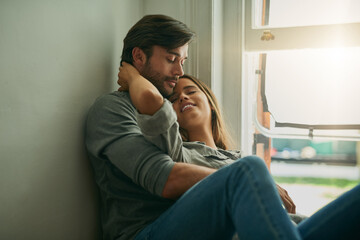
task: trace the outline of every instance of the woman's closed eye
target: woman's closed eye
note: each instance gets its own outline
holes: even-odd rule
[[[187,93],[187,95],[191,95],[197,92],[198,91],[191,91]]]

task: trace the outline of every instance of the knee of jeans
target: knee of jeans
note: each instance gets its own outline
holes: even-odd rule
[[[257,172],[257,171],[261,171],[266,170],[267,172],[267,168],[265,163],[264,160],[256,156],[248,156],[243,158],[240,160],[250,168]]]

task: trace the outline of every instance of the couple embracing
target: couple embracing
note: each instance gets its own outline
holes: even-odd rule
[[[101,220],[104,239],[135,239],[184,240],[231,239],[236,235],[241,239],[356,239],[360,234],[360,186],[356,187],[298,225],[294,224],[287,213],[295,213],[295,205],[284,189],[275,184],[262,159],[255,156],[241,157],[240,151],[231,150],[231,141],[214,94],[205,84],[192,76],[184,74],[183,65],[187,58],[188,46],[195,35],[184,23],[163,15],[148,15],[139,20],[129,31],[125,38],[121,63],[118,76],[119,90],[98,98],[89,111],[86,126],[86,145],[89,157],[93,166],[101,197]]]

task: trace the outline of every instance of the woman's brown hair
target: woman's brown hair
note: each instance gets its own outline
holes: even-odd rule
[[[212,132],[215,143],[217,147],[222,149],[227,150],[233,147],[233,141],[227,129],[217,100],[214,94],[208,86],[198,79],[192,76],[188,75],[184,75],[179,78],[185,78],[189,79],[195,83],[199,88],[206,96],[209,102],[211,109]],[[185,129],[180,127],[180,133],[184,141],[188,141],[188,135]]]

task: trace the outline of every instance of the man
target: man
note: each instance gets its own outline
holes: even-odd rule
[[[138,126],[136,118],[136,110],[131,101],[128,93],[120,90],[127,86],[122,86],[119,91],[98,98],[89,111],[86,129],[86,147],[95,171],[95,176],[101,192],[101,217],[104,239],[134,239],[144,228],[157,219],[181,196],[190,188],[204,178],[214,172],[214,169],[188,164],[175,163],[170,157],[162,152],[151,143],[145,140]],[[147,79],[156,86],[164,97],[171,94],[179,76],[184,74],[182,66],[187,58],[188,45],[194,37],[194,33],[189,30],[185,24],[169,17],[161,15],[148,15],[139,20],[129,31],[124,40],[122,60],[131,64]]]

